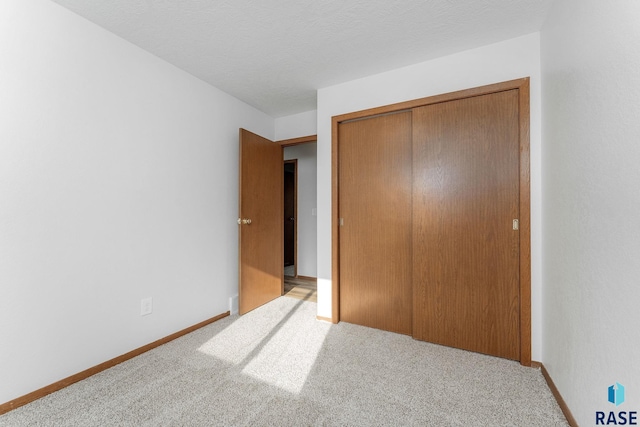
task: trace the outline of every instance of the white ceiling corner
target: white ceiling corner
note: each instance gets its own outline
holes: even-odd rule
[[[244,0],[52,0],[100,26],[274,117],[278,117],[316,109],[316,89],[538,31],[543,23],[552,0]]]

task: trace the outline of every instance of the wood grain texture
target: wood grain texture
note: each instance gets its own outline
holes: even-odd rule
[[[358,111],[332,117],[338,123],[358,119],[407,110],[433,104],[483,95],[519,88],[529,84],[529,77],[486,85],[427,97]]]
[[[296,277],[297,278],[285,276],[284,283],[284,296],[313,302],[317,302],[317,281],[316,279]]]
[[[530,91],[529,78],[522,80],[518,86],[519,100],[519,137],[520,157],[519,161],[520,169],[519,183],[520,199],[520,306],[520,326],[521,340],[520,361],[522,365],[529,366],[532,360],[531,335],[531,233],[530,220],[531,216],[530,189]]]
[[[47,386],[0,405],[0,415],[32,402],[54,392],[58,391],[73,384],[112,367],[124,362],[146,352],[205,326],[230,315],[230,312],[226,312],[192,326],[179,331],[168,336],[136,349],[117,357],[63,379]]]
[[[331,234],[331,248],[332,252],[331,259],[331,322],[335,324],[339,322],[340,318],[340,259],[339,218],[338,165],[338,151],[339,143],[338,138],[339,122],[335,116],[332,120],[332,135],[331,158],[332,169],[331,170]]]
[[[281,146],[241,128],[240,133],[240,151],[239,218],[251,219],[251,224],[238,225],[239,243],[239,313],[244,314],[282,295],[283,291],[283,271],[284,267],[283,254],[283,155]]]
[[[425,106],[413,110],[413,253],[414,303],[413,337],[422,340],[511,359],[520,360],[520,336],[519,231],[512,230],[512,221],[519,218],[519,102],[517,89]]]
[[[530,175],[529,152],[530,148],[529,121],[530,112],[529,77],[513,80],[404,102],[340,115],[332,117],[332,150],[331,154],[332,170],[331,226],[332,252],[331,258],[332,302],[331,321],[336,324],[340,319],[339,297],[340,293],[340,263],[338,213],[339,208],[338,197],[339,182],[338,175],[338,129],[341,122],[363,118],[381,114],[386,114],[428,105],[515,89],[519,91],[520,147],[520,307],[520,363],[528,367],[531,362],[531,269],[530,214]]]
[[[316,142],[317,140],[317,135],[311,135],[307,136],[276,141],[276,143],[284,147],[294,146],[311,142]]]
[[[339,127],[339,210],[345,224],[340,227],[340,302],[341,320],[362,325],[404,334],[411,334],[412,325],[411,280],[411,112],[404,112],[344,123]]]

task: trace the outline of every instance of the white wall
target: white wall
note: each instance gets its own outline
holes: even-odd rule
[[[317,216],[312,213],[316,209],[317,195],[317,168],[316,143],[307,143],[290,147],[284,147],[284,160],[298,159],[297,165],[298,181],[298,224],[297,271],[298,275],[310,277],[317,277]]]
[[[317,109],[305,112],[275,119],[275,140],[284,140],[317,134]]]
[[[532,355],[535,360],[540,360],[542,354],[541,349],[541,193],[540,136],[541,118],[539,34],[532,34],[499,43],[330,87],[318,90],[318,302],[318,316],[330,317],[331,313],[331,117],[336,115],[433,95],[440,94],[523,77],[531,77],[531,188],[532,304]]]
[[[298,240],[298,274],[310,277],[317,277],[317,216],[312,216],[312,209],[316,208],[317,196],[317,159],[315,142],[302,145],[284,148],[284,159],[298,159]],[[276,140],[284,140],[317,134],[317,110],[305,112],[275,119],[275,130]]]
[[[640,220],[640,102],[640,24],[640,3],[634,0],[603,2],[591,0],[557,0],[541,33],[543,88],[543,174],[544,332],[543,361],[580,426],[595,424],[595,411],[623,410],[640,411]],[[626,386],[627,403],[617,409],[607,402],[607,387],[616,381]]]
[[[0,404],[228,310],[228,298],[237,292],[237,201],[238,128],[242,126],[273,140],[275,120],[130,44],[47,0],[2,0],[0,10]],[[154,314],[140,317],[140,298],[153,297]]]

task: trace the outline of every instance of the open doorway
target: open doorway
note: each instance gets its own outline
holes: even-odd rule
[[[285,277],[297,277],[296,257],[297,253],[297,191],[297,159],[284,161],[284,233],[284,273]]]
[[[287,141],[279,141],[283,147],[283,250],[284,273],[283,294],[287,296],[317,302],[317,219],[316,213],[317,187],[317,176],[316,141],[314,139],[287,145]]]

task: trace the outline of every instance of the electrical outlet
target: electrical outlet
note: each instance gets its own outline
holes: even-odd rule
[[[153,309],[153,304],[152,299],[150,296],[149,298],[145,298],[141,300],[141,310],[140,315],[143,316],[151,314]]]

